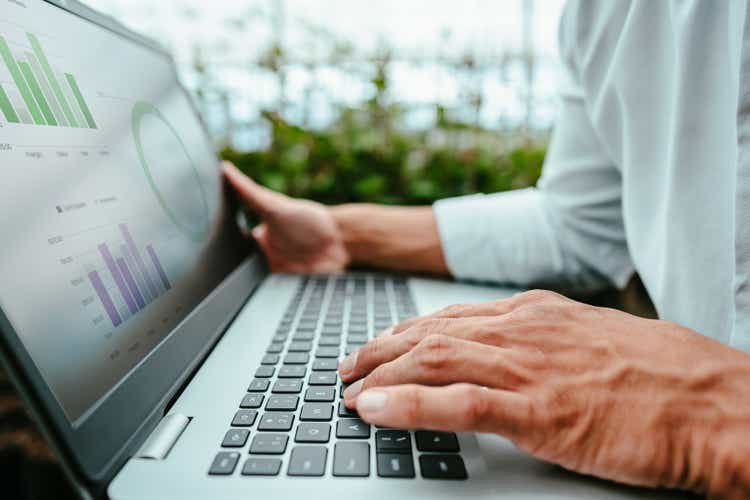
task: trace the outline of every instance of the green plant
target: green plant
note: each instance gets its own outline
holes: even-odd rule
[[[369,202],[392,204],[426,204],[441,198],[479,192],[497,192],[534,185],[540,175],[546,149],[544,143],[525,143],[504,149],[496,131],[470,130],[474,140],[462,147],[449,139],[438,145],[430,145],[438,132],[448,136],[463,133],[445,126],[421,133],[399,131],[396,127],[375,126],[378,114],[372,110],[343,109],[335,124],[324,131],[310,130],[288,123],[275,113],[267,112],[263,115],[271,127],[271,144],[266,150],[242,153],[229,148],[223,150],[222,157],[233,162],[246,173],[262,184],[293,196],[309,198],[326,203]],[[392,109],[388,119],[395,115]]]

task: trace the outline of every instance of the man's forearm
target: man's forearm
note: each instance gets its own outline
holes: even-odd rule
[[[342,235],[353,264],[378,267],[396,270],[422,272],[445,275],[449,273],[443,252],[433,209],[429,207],[391,207],[368,204],[349,204],[331,207],[331,212]]]

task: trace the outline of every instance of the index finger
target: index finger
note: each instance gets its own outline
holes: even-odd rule
[[[228,181],[238,193],[243,201],[262,217],[267,216],[269,212],[273,210],[283,198],[283,195],[270,190],[258,184],[246,175],[230,162],[222,162],[222,168],[223,172]]]
[[[531,400],[526,396],[517,392],[486,388],[470,384],[455,384],[441,387],[430,387],[418,385],[402,385],[370,389],[359,394],[355,401],[355,407],[361,418],[370,423],[380,426],[407,429],[426,429],[450,431],[472,431],[496,433],[514,440],[523,436],[526,431],[534,428]]]

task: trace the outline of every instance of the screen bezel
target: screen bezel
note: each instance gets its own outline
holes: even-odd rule
[[[225,278],[133,371],[129,372],[116,388],[80,423],[74,427],[43,378],[4,312],[0,308],[0,358],[53,448],[60,455],[67,472],[96,496],[129,456],[138,448],[160,419],[168,402],[202,360],[267,273],[265,262],[259,252],[251,252],[249,257]],[[170,65],[176,82],[180,85],[175,64],[170,54],[153,42],[123,27],[115,21],[75,1],[45,0],[46,3],[117,34],[132,42],[141,44],[163,56]],[[194,108],[195,118],[200,121],[207,141],[209,141],[205,126]],[[217,175],[221,175],[217,156],[216,161]]]

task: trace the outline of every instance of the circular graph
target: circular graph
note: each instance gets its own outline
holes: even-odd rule
[[[209,211],[205,192],[197,169],[176,129],[171,125],[157,108],[149,103],[141,101],[135,104],[132,111],[132,132],[139,160],[150,186],[163,210],[179,230],[190,239],[202,241],[209,229]]]

